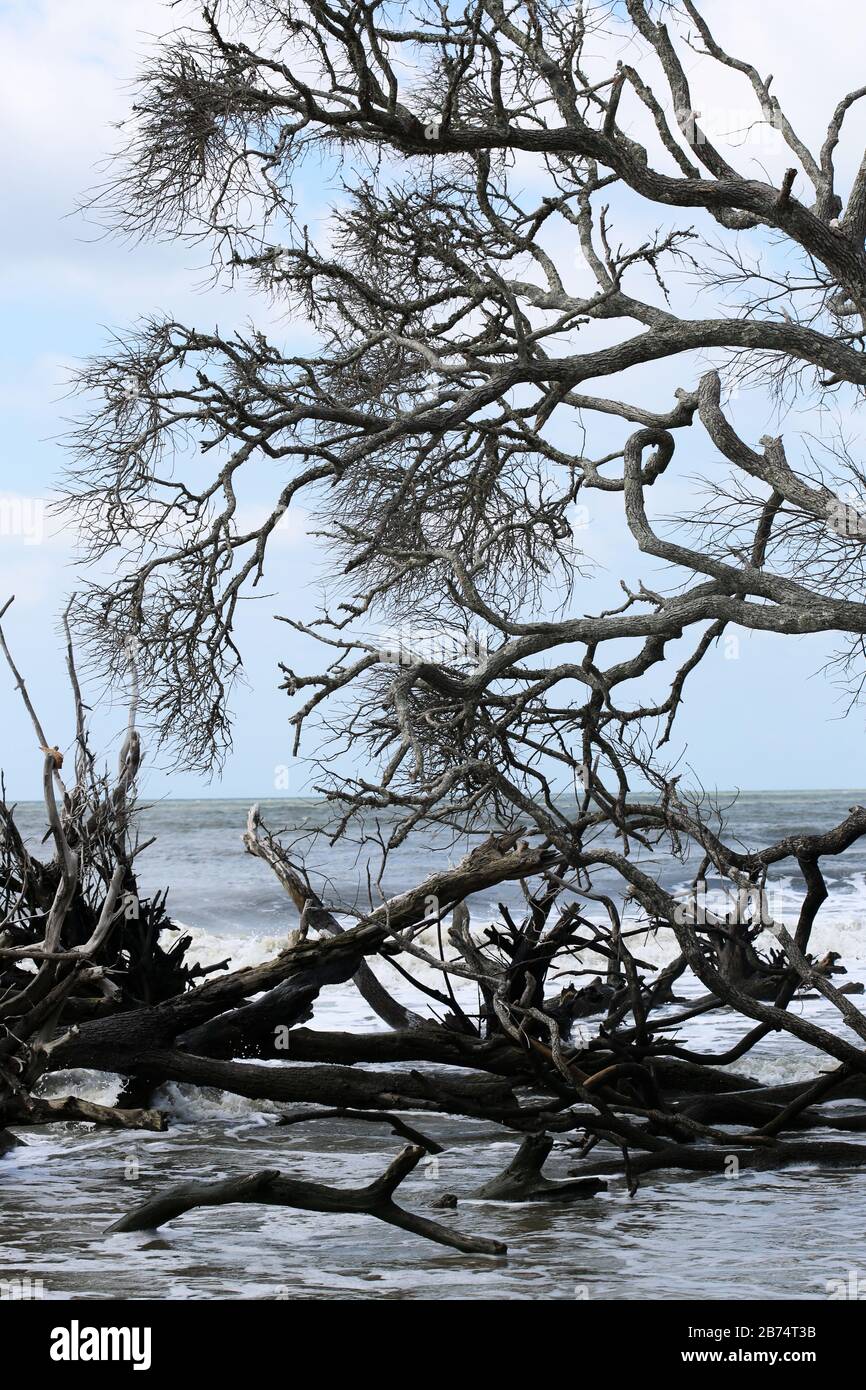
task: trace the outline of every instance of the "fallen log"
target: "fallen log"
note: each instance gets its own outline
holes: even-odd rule
[[[856,1167],[866,1163],[866,1146],[841,1142],[786,1142],[746,1148],[738,1146],[737,1137],[732,1135],[730,1145],[713,1148],[679,1145],[630,1157],[630,1168],[635,1175],[666,1169],[685,1169],[697,1172],[725,1174],[729,1169],[729,1159],[736,1158],[740,1167],[764,1171],[796,1164],[807,1164]],[[622,1158],[611,1158],[569,1169],[569,1174],[587,1177],[608,1177],[622,1174]]]
[[[8,1130],[0,1130],[0,1157],[20,1146],[23,1142],[14,1134]]]
[[[583,1178],[573,1181],[556,1181],[545,1178],[542,1169],[553,1147],[553,1139],[547,1134],[532,1134],[525,1137],[510,1164],[498,1175],[472,1194],[475,1199],[520,1202],[551,1201],[564,1202],[588,1199],[607,1189],[607,1184],[594,1177]]]
[[[429,1154],[436,1154],[444,1152],[444,1147],[428,1137],[393,1114],[387,1112],[354,1110],[345,1108],[321,1109],[298,1112],[281,1116],[278,1122],[279,1126],[291,1126],[318,1120],[339,1119],[372,1123],[380,1123],[389,1125],[394,1135],[422,1148]]]
[[[122,1050],[93,1060],[90,1064],[98,1070],[153,1077],[211,1087],[251,1098],[279,1102],[306,1102],[338,1108],[385,1110],[428,1110],[485,1118],[520,1116],[520,1110],[511,1087],[505,1080],[481,1077],[459,1077],[414,1071],[370,1071],[333,1065],[288,1065],[276,1067],[197,1056],[177,1049],[127,1053]]]
[[[384,902],[355,927],[320,940],[300,942],[262,965],[244,968],[208,982],[163,1003],[80,1024],[77,1036],[57,1050],[53,1068],[100,1066],[96,1058],[115,1048],[144,1049],[171,1045],[224,1056],[255,1053],[257,1047],[271,1041],[275,1027],[288,1028],[308,1017],[311,1005],[323,986],[352,979],[362,959],[369,954],[397,951],[391,936],[425,920],[430,900],[455,901],[509,879],[519,879],[544,869],[553,860],[549,850],[513,845],[513,836],[504,836],[501,849],[496,841],[474,849],[457,865],[428,876],[419,885]],[[247,1004],[258,993],[266,997]]]
[[[301,1027],[293,1028],[288,1039],[288,1050],[292,1060],[350,1065],[367,1063],[426,1062],[487,1072],[507,1077],[530,1076],[535,1074],[526,1052],[504,1038],[477,1039],[428,1021],[426,1027],[374,1033],[358,1033],[323,1031]],[[286,1059],[286,1052],[273,1041],[270,1049],[257,1050],[257,1056]]]
[[[15,1126],[51,1124],[61,1122],[78,1121],[116,1129],[142,1129],[157,1132],[165,1132],[168,1127],[167,1116],[157,1109],[108,1107],[73,1096],[50,1099],[38,1097],[29,1097],[20,1115],[14,1117]]]
[[[215,1031],[214,1041],[230,1027],[231,1011],[253,995],[287,985],[280,997],[280,1023],[287,1027],[308,1011],[310,1004],[324,985],[350,979],[363,953],[381,950],[387,933],[381,924],[356,927],[338,938],[299,944],[261,965],[245,968],[212,980],[163,1003],[121,1013],[80,1024],[74,1036],[55,1049],[51,1060],[52,1070],[100,1064],[93,1060],[114,1049],[150,1049],[169,1044],[221,1015],[228,1015]]]
[[[196,1183],[181,1185],[152,1198],[111,1225],[107,1231],[114,1233],[153,1230],[193,1209],[239,1203],[257,1203],[334,1214],[366,1214],[384,1222],[464,1253],[502,1256],[507,1253],[507,1246],[500,1241],[453,1230],[399,1206],[393,1200],[394,1191],[425,1155],[425,1148],[409,1145],[390,1164],[383,1175],[365,1187],[340,1189],[282,1176],[278,1170],[265,1170],[249,1175],[213,1183]]]

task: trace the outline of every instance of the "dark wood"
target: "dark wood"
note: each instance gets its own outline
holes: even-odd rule
[[[108,1228],[110,1232],[129,1232],[155,1229],[195,1208],[240,1203],[259,1203],[333,1214],[362,1213],[463,1253],[503,1256],[507,1253],[507,1246],[499,1241],[448,1229],[439,1223],[404,1209],[393,1201],[393,1192],[424,1156],[426,1150],[419,1146],[406,1146],[380,1177],[366,1187],[340,1189],[285,1177],[276,1170],[263,1170],[256,1173],[215,1183],[185,1184],[152,1198]]]

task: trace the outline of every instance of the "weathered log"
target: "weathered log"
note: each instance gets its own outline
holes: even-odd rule
[[[112,1107],[103,1106],[74,1096],[61,1098],[49,1099],[38,1097],[29,1097],[20,1114],[14,1117],[14,1122],[17,1126],[28,1125],[42,1125],[62,1122],[79,1121],[116,1129],[141,1129],[163,1133],[168,1127],[167,1118],[163,1112],[153,1109]]]
[[[419,1146],[407,1146],[392,1162],[381,1177],[365,1187],[340,1189],[282,1176],[278,1170],[268,1170],[215,1183],[196,1183],[179,1186],[151,1199],[108,1227],[110,1232],[129,1232],[155,1229],[195,1208],[240,1203],[258,1203],[333,1214],[362,1213],[461,1252],[499,1256],[507,1254],[507,1246],[500,1241],[451,1230],[429,1219],[408,1211],[393,1202],[393,1192],[424,1156],[426,1150]]]
[[[257,1049],[257,1056],[285,1060],[287,1050],[292,1060],[310,1062],[328,1062],[352,1065],[364,1063],[425,1062],[489,1072],[507,1077],[530,1076],[535,1074],[526,1052],[505,1038],[477,1039],[429,1022],[422,1028],[367,1033],[331,1032],[299,1027],[291,1029],[286,1047],[280,1048],[272,1037],[269,1047]]]
[[[146,1075],[216,1088],[252,1098],[280,1102],[308,1102],[335,1108],[387,1110],[424,1110],[491,1118],[519,1117],[520,1110],[511,1087],[503,1080],[413,1071],[370,1071],[339,1066],[293,1065],[275,1067],[196,1056],[182,1051],[169,1049],[127,1053],[121,1050],[90,1062],[97,1070]]]
[[[783,1107],[750,1095],[749,1097],[735,1093],[718,1096],[712,1096],[689,1102],[682,1107],[682,1113],[704,1124],[716,1124],[760,1126],[783,1114]]]
[[[528,1052],[505,1037],[474,1038],[429,1022],[424,1028],[373,1033],[336,1032],[298,1027],[291,1030],[288,1041],[288,1050],[292,1060],[311,1062],[335,1062],[347,1065],[362,1063],[425,1062],[484,1071],[512,1078],[533,1078],[539,1072]],[[755,1078],[663,1056],[651,1059],[660,1089],[682,1094],[722,1093],[761,1088]],[[594,1048],[578,1057],[592,1071],[615,1062],[615,1054]],[[272,1042],[271,1050],[258,1050],[256,1056],[285,1059],[286,1051]]]
[[[323,986],[352,978],[363,956],[392,949],[387,938],[425,919],[430,898],[443,902],[457,900],[501,882],[540,872],[554,860],[549,850],[513,845],[513,836],[503,838],[504,849],[495,840],[470,852],[459,864],[428,876],[416,887],[394,897],[370,913],[363,923],[338,935],[312,942],[304,941],[281,953],[274,960],[220,977],[161,1004],[82,1024],[77,1037],[58,1051],[55,1067],[100,1065],[91,1059],[111,1048],[153,1048],[178,1043],[192,1051],[211,1051],[226,1056],[262,1041],[277,1026],[288,1027],[307,1016],[310,1005]],[[279,985],[280,995],[246,1004],[252,995],[274,991]]]
[[[380,949],[387,933],[381,925],[357,927],[336,939],[302,943],[261,965],[245,968],[209,981],[170,1001],[81,1024],[75,1037],[57,1049],[52,1058],[53,1069],[100,1064],[97,1059],[114,1049],[159,1048],[223,1015],[228,1015],[214,1031],[214,1045],[225,1039],[232,1011],[252,995],[286,984],[287,988],[280,997],[280,1022],[287,1027],[306,1012],[322,985],[349,979],[363,953]]]
[[[0,1131],[0,1157],[22,1145],[22,1141],[12,1132],[4,1129]]]
[[[396,1116],[387,1112],[354,1110],[346,1107],[333,1109],[305,1111],[282,1115],[277,1123],[281,1126],[289,1126],[319,1120],[341,1119],[389,1125],[394,1135],[422,1148],[429,1154],[437,1154],[445,1151],[442,1146]]]
[[[671,1168],[725,1174],[730,1158],[736,1158],[740,1167],[764,1171],[801,1163],[834,1166],[859,1166],[866,1163],[866,1146],[831,1141],[824,1143],[801,1142],[769,1143],[765,1146],[745,1148],[738,1144],[737,1136],[731,1136],[731,1145],[713,1148],[696,1146],[674,1145],[659,1151],[631,1156],[630,1163],[632,1171],[638,1175]],[[583,1164],[569,1170],[570,1174],[588,1177],[608,1177],[622,1174],[622,1159],[610,1158]]]
[[[848,1069],[844,1066],[832,1072],[821,1074],[780,1105],[769,1100],[766,1092],[732,1094],[702,1098],[683,1107],[683,1112],[702,1123],[745,1124],[754,1123],[763,1135],[775,1135],[784,1129],[818,1127],[834,1128],[858,1132],[866,1130],[866,1116],[825,1115],[814,1108],[839,1090],[849,1078]]]
[[[761,1083],[746,1075],[723,1071],[708,1065],[694,1063],[663,1055],[652,1057],[652,1063],[660,1087],[671,1092],[699,1094],[708,1093],[713,1094],[734,1092],[761,1088]]]
[[[575,1181],[556,1181],[545,1178],[542,1169],[553,1147],[553,1139],[547,1134],[531,1134],[524,1138],[510,1164],[498,1175],[472,1194],[477,1199],[521,1202],[540,1201],[567,1202],[591,1198],[606,1189],[607,1184],[594,1177],[582,1178]]]
[[[859,1072],[847,1077],[843,1068],[836,1068],[833,1073],[823,1073],[809,1081],[762,1086],[754,1083],[740,1092],[743,1098],[762,1101],[786,1103],[801,1097],[812,1089],[817,1082],[830,1075],[833,1083],[824,1095],[825,1100],[840,1100],[845,1099],[866,1100],[866,1075]]]

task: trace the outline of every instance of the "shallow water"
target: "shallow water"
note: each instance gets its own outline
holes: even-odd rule
[[[171,1084],[156,1097],[172,1121],[168,1135],[115,1133],[74,1125],[26,1131],[26,1144],[0,1162],[0,1278],[41,1281],[45,1298],[304,1299],[816,1299],[866,1265],[866,1184],[862,1169],[790,1168],[778,1174],[649,1177],[633,1199],[619,1178],[594,1199],[565,1207],[460,1200],[457,1211],[434,1212],[429,1204],[444,1191],[474,1191],[508,1163],[518,1141],[497,1127],[451,1117],[405,1117],[446,1147],[436,1160],[427,1158],[399,1190],[400,1203],[465,1230],[504,1239],[510,1248],[507,1259],[460,1255],[364,1216],[335,1217],[252,1205],[195,1210],[155,1233],[107,1236],[104,1229],[122,1213],[172,1184],[276,1167],[293,1176],[357,1186],[378,1174],[402,1145],[383,1125],[327,1120],[286,1127],[276,1124],[280,1107]],[[239,848],[246,807],[240,802],[164,804],[149,814],[161,843],[151,851],[151,886],[173,883],[169,906],[193,931],[195,953],[205,962],[231,955],[236,964],[264,958],[280,945],[293,916],[266,871]],[[840,949],[852,979],[866,980],[866,854],[859,848],[842,857],[832,871],[835,891],[813,942],[817,950]],[[858,795],[839,792],[762,798],[737,809],[737,826],[745,842],[766,842],[796,825],[817,828],[839,819]],[[791,1081],[812,1076],[826,1061],[787,1035],[770,1035],[738,1068],[763,1080]],[[349,984],[323,993],[312,1025],[321,1029],[379,1026]],[[691,1021],[681,1032],[688,1044],[721,1052],[744,1032],[744,1021],[727,1012]],[[75,1092],[108,1102],[114,1095],[113,1078],[81,1073],[51,1079],[52,1093]],[[409,846],[394,878],[408,880],[433,866],[431,846]],[[358,868],[338,852],[330,864],[335,894],[352,892]],[[848,1035],[826,1000],[797,1003],[804,1015]],[[575,1163],[575,1153],[559,1141],[544,1171],[562,1178]],[[660,860],[656,868],[665,882],[685,881],[684,866]],[[637,946],[639,954],[661,960],[669,948],[657,938]],[[784,879],[777,891],[793,904],[796,884]],[[815,1136],[856,1141],[858,1136],[826,1130]],[[476,920],[493,905],[475,903]]]
[[[48,1298],[199,1299],[359,1298],[418,1299],[812,1299],[826,1297],[827,1284],[864,1265],[862,1177],[855,1172],[790,1170],[772,1177],[743,1173],[738,1179],[665,1177],[630,1199],[619,1181],[592,1201],[564,1208],[461,1201],[457,1213],[432,1213],[467,1230],[503,1238],[510,1249],[506,1260],[456,1254],[362,1216],[330,1217],[274,1208],[239,1206],[193,1212],[154,1234],[104,1236],[105,1225],[143,1195],[182,1179],[246,1172],[262,1165],[333,1183],[369,1178],[384,1166],[399,1144],[362,1124],[324,1131],[324,1123],[287,1132],[249,1117],[226,1130],[212,1123],[177,1125],[170,1145],[162,1135],[130,1143],[114,1137],[42,1140],[27,1147],[4,1176],[4,1273],[41,1278]],[[506,1163],[514,1146],[484,1127],[436,1121],[425,1130],[449,1146],[439,1160],[439,1177],[415,1176],[400,1189],[403,1204],[423,1211],[442,1183],[459,1190],[485,1180]],[[139,1156],[142,1174],[136,1183],[123,1177],[133,1153]],[[556,1158],[547,1171],[564,1175],[567,1161]]]

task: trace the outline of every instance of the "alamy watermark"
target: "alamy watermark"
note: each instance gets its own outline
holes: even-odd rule
[[[479,664],[487,658],[489,652],[487,633],[470,630],[466,633],[432,632],[403,623],[395,632],[382,635],[379,639],[379,659],[385,663],[411,666],[423,662],[444,665],[469,661]]]
[[[45,1296],[45,1288],[42,1280],[26,1276],[7,1279],[0,1279],[0,1301],[20,1301],[43,1300]]]
[[[134,1371],[149,1370],[152,1360],[152,1330],[148,1327],[108,1327],[82,1326],[78,1320],[72,1320],[71,1325],[55,1327],[51,1332],[50,1359],[59,1362],[131,1362]]]
[[[674,910],[674,920],[681,925],[712,925],[721,921],[763,926],[769,929],[774,925],[775,917],[767,890],[757,885],[745,885],[732,889],[722,886],[710,889],[705,880],[699,880],[693,889],[681,898]]]
[[[839,536],[844,538],[866,540],[866,516],[860,508],[859,501],[849,492],[845,498],[836,498],[828,509],[827,522],[830,528]]]
[[[0,496],[0,539],[19,538],[24,544],[33,545],[42,543],[45,535],[45,504],[43,499],[16,495]]]
[[[827,1281],[824,1286],[828,1299],[837,1301],[844,1300],[850,1300],[861,1301],[866,1300],[866,1280],[856,1268],[848,1268],[847,1277]]]

